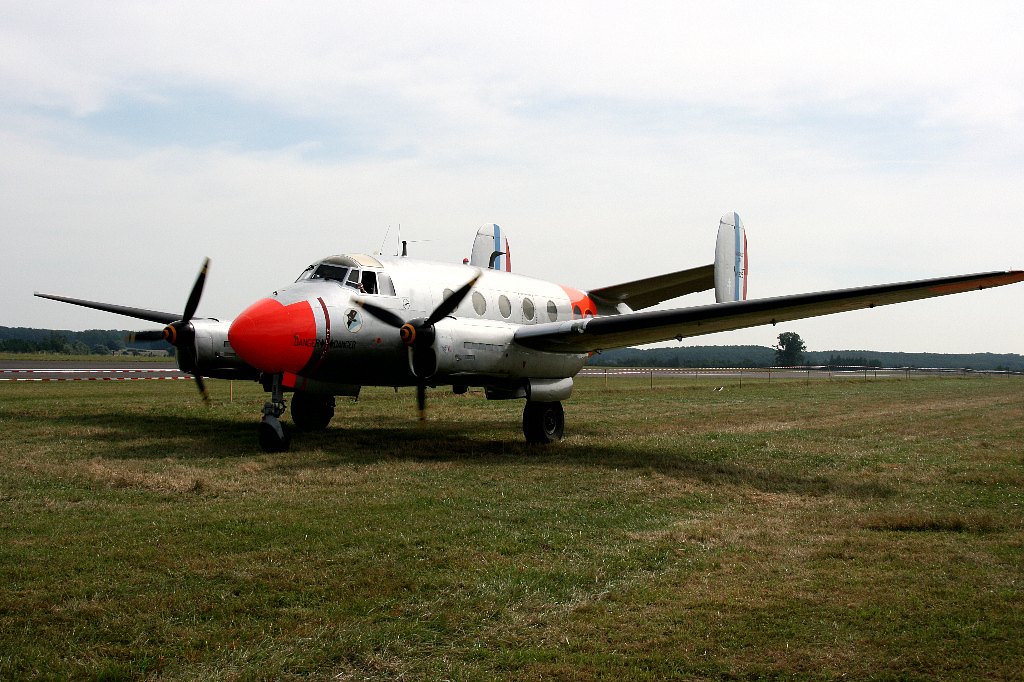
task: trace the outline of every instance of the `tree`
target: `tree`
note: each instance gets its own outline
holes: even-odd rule
[[[0,348],[3,352],[20,353],[34,353],[38,351],[38,347],[37,343],[30,340],[19,339],[10,339],[6,341],[0,342]]]
[[[806,346],[798,334],[793,332],[784,332],[778,335],[778,344],[772,347],[775,349],[775,365],[780,366],[791,367],[800,364],[804,358],[803,351],[806,350]]]

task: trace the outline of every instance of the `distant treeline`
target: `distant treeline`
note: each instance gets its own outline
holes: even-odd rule
[[[694,346],[685,347],[642,349],[630,348],[607,351],[591,356],[587,365],[596,366],[679,367],[688,368],[733,367],[765,368],[774,365],[775,348],[758,346]],[[840,366],[966,368],[981,370],[1003,370],[1024,371],[1024,356],[1017,354],[995,354],[991,353],[955,354],[886,352],[858,350],[804,351],[804,364],[812,366],[827,365]]]
[[[47,353],[85,355],[91,354],[104,355],[126,350],[168,350],[173,347],[163,341],[142,341],[125,343],[125,335],[131,332],[120,330],[88,330],[80,332],[61,330],[0,327],[0,352],[19,353]]]

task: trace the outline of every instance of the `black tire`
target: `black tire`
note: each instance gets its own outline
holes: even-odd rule
[[[290,435],[285,426],[275,419],[271,422],[268,418],[259,423],[258,428],[258,439],[260,447],[264,452],[271,453],[284,452],[288,450],[290,445]]]
[[[334,415],[335,409],[335,396],[315,394],[297,390],[293,395],[291,402],[291,413],[293,422],[298,429],[305,431],[313,431],[326,429]]]
[[[562,438],[564,427],[564,413],[560,402],[549,402],[527,401],[523,414],[523,431],[527,442],[537,444],[546,444],[558,441]]]

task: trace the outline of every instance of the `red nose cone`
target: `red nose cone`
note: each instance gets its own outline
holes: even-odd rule
[[[316,340],[316,321],[309,303],[302,301],[286,306],[273,299],[262,299],[246,309],[234,320],[229,329],[228,338],[233,349],[246,363],[264,372],[273,373],[285,372],[298,373],[309,361],[314,351]]]

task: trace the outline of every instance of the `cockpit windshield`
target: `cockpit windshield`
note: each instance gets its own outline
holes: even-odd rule
[[[350,268],[342,266],[325,263],[320,263],[309,266],[299,277],[296,281],[312,279],[328,279],[343,282],[347,280]]]
[[[311,276],[311,279],[327,279],[336,280],[344,282],[348,278],[349,268],[347,267],[324,263],[320,263]]]
[[[366,294],[378,294],[390,296],[395,296],[395,290],[392,281],[388,275],[375,269],[355,267],[325,261],[311,265],[297,278],[296,282],[319,279],[333,280]],[[352,263],[352,258],[345,256],[337,256],[326,260],[338,261],[343,259]]]

